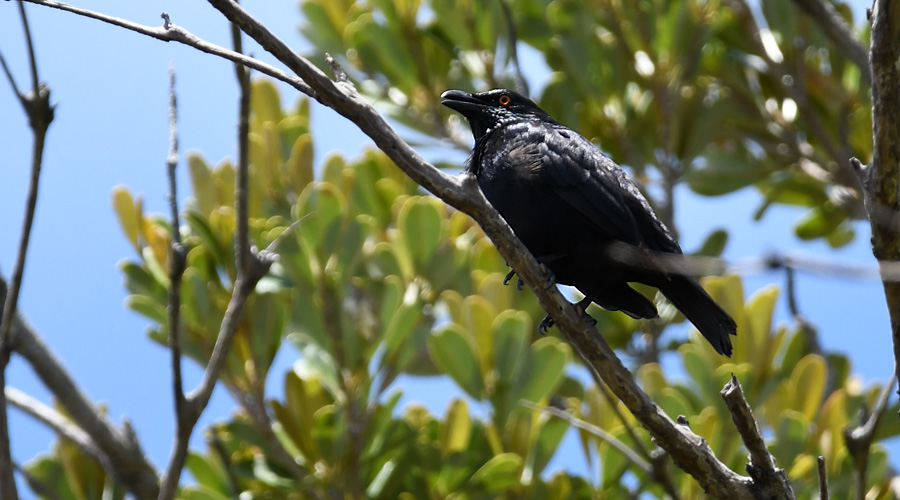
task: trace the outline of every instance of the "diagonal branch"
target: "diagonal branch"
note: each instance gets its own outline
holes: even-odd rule
[[[794,0],[794,2],[813,18],[826,35],[831,40],[844,56],[858,66],[864,79],[868,82],[872,82],[872,73],[869,61],[868,52],[864,46],[841,15],[837,11],[832,3],[826,0]]]
[[[61,437],[69,440],[73,443],[85,454],[93,458],[102,464],[105,470],[112,470],[108,463],[108,457],[99,449],[90,436],[75,424],[55,410],[30,396],[12,387],[6,386],[5,391],[7,400],[10,404],[44,424]]]
[[[859,418],[860,422],[857,427],[844,429],[844,436],[847,449],[853,460],[856,482],[857,499],[862,500],[866,498],[866,478],[870,448],[875,436],[875,432],[881,417],[884,413],[894,385],[898,380],[894,374],[882,388],[870,414],[864,406],[860,409]]]
[[[85,395],[59,361],[43,342],[41,338],[20,315],[16,314],[13,318],[11,328],[11,347],[16,353],[27,361],[46,387],[51,391],[56,399],[66,410],[71,420],[81,429],[88,434],[99,449],[108,457],[109,471],[116,481],[122,484],[140,500],[155,498],[158,492],[158,476],[146,458],[139,444],[128,432],[117,429],[95,406]],[[0,276],[0,302],[6,295],[6,282]]]
[[[556,288],[547,286],[548,280],[535,259],[514,235],[508,225],[487,202],[471,175],[463,174],[456,178],[448,176],[423,160],[356,91],[350,82],[331,80],[308,61],[298,55],[238,5],[230,0],[209,0],[211,4],[304,80],[316,93],[314,98],[352,121],[412,179],[447,203],[473,217],[506,259],[534,292],[539,302],[557,323],[566,339],[582,357],[591,369],[596,371],[681,468],[693,476],[710,495],[721,498],[754,498],[751,480],[732,471],[719,461],[701,438],[682,426],[676,426],[642,390],[596,329],[584,323],[573,305],[567,302]]]
[[[765,498],[781,498],[782,492],[790,493],[790,498],[793,498],[793,493],[785,471],[776,467],[774,458],[769,452],[752,415],[752,411],[743,394],[741,386],[736,377],[732,374],[731,379],[720,392],[730,413],[743,442],[749,453],[750,461],[747,465],[747,471],[754,480],[755,486],[767,492]]]
[[[150,27],[115,17],[72,6],[64,3],[52,0],[21,0],[23,1],[61,10],[100,21],[148,36],[166,42],[175,42],[190,46],[204,52],[236,62],[291,85],[305,94],[310,95],[314,93],[301,79],[291,76],[276,68],[263,62],[202,40],[183,28],[170,22],[167,14],[163,13],[164,27]]]
[[[527,400],[520,400],[518,405],[534,410],[552,415],[565,421],[574,427],[584,430],[593,435],[606,442],[621,453],[640,470],[650,477],[653,473],[651,464],[645,460],[616,437],[597,426],[578,418],[573,415],[552,406],[541,406],[533,403]]]

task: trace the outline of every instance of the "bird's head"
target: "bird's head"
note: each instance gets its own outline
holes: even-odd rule
[[[442,104],[462,114],[469,122],[474,136],[477,140],[495,128],[519,121],[531,119],[538,119],[552,121],[549,115],[537,106],[534,102],[518,93],[507,89],[496,89],[473,94],[458,90],[448,90],[441,94]]]

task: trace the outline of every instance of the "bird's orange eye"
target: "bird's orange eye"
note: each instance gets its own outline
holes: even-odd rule
[[[500,105],[505,106],[509,105],[511,101],[511,100],[509,96],[504,94],[499,97],[498,101]]]

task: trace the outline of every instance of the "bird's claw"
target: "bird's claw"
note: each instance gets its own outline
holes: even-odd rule
[[[542,335],[547,334],[550,328],[555,325],[555,321],[549,316],[551,315],[546,315],[540,322],[538,326],[538,332]]]
[[[545,265],[541,262],[541,267],[543,271],[548,277],[549,283],[545,290],[548,290],[556,285],[556,277],[554,273]]]
[[[516,276],[516,272],[514,270],[510,270],[506,275],[503,280],[503,285],[509,285],[510,280],[515,276]],[[518,278],[516,284],[516,290],[522,290],[524,286],[524,281],[520,278]]]
[[[548,313],[540,322],[538,326],[538,332],[542,335],[546,335],[551,327],[555,326],[555,322]],[[594,326],[598,324],[597,320],[595,319],[586,312],[586,306],[582,302],[576,303],[576,308],[581,315],[584,322]]]

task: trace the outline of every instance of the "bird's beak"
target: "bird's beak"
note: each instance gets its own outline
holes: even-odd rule
[[[447,90],[441,94],[442,104],[464,115],[468,115],[484,107],[486,105],[475,96],[466,92],[458,90]]]

